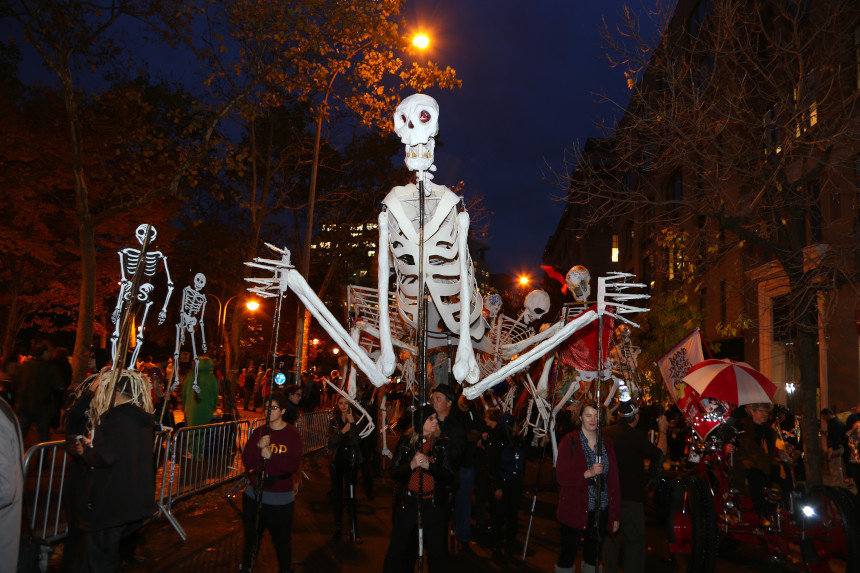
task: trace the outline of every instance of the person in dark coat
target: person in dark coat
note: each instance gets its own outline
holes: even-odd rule
[[[455,472],[451,462],[450,441],[441,436],[436,414],[433,408],[426,404],[419,410],[423,423],[420,433],[415,427],[399,439],[393,458],[390,474],[395,483],[391,540],[385,556],[383,573],[412,573],[415,569],[418,539],[417,522],[418,503],[421,504],[425,553],[430,573],[437,573],[446,571],[447,547],[447,531],[451,491],[449,486],[455,480]]]
[[[51,420],[59,409],[57,397],[62,385],[62,379],[52,357],[53,349],[47,342],[40,342],[35,345],[31,353],[31,358],[22,365],[18,373],[17,387],[15,401],[15,410],[19,418],[22,434],[25,438],[31,426],[35,423],[39,434],[40,443],[49,441]]]
[[[341,397],[330,419],[327,442],[328,448],[331,453],[330,471],[331,483],[331,496],[334,513],[335,531],[332,539],[338,540],[342,532],[342,524],[344,493],[346,493],[346,501],[351,530],[351,540],[357,544],[363,543],[357,532],[356,486],[358,467],[362,461],[362,453],[360,447],[359,427],[351,405],[346,398]]]
[[[487,452],[489,460],[490,487],[494,498],[492,517],[492,538],[494,551],[501,550],[509,556],[515,551],[516,535],[518,527],[518,515],[523,493],[523,481],[525,472],[526,448],[519,433],[520,428],[519,421],[507,412],[501,416]]]
[[[644,507],[646,488],[648,480],[655,482],[659,478],[664,460],[663,452],[649,440],[645,431],[638,428],[640,421],[639,408],[631,402],[623,402],[619,407],[620,418],[616,424],[605,429],[604,436],[612,439],[618,464],[621,499],[620,503],[621,527],[618,534],[608,539],[604,550],[605,568],[608,573],[617,573],[620,554],[623,546],[623,557],[621,561],[624,573],[642,573],[645,569],[646,544],[645,539],[645,511]],[[649,460],[649,475],[645,471],[644,460]]]
[[[134,534],[147,518],[154,516],[157,510],[155,503],[155,478],[153,466],[154,420],[148,381],[136,372],[123,369],[116,383],[112,406],[108,391],[97,392],[90,409],[100,422],[94,429],[94,437],[81,436],[80,442],[83,448],[81,457],[88,468],[83,486],[77,494],[77,512],[81,527],[86,533],[86,554],[84,570],[95,571],[117,571],[121,565],[120,546],[122,538]]]

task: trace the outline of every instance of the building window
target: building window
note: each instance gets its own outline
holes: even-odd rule
[[[611,261],[615,263],[619,262],[619,256],[618,235],[613,233],[612,239]]]

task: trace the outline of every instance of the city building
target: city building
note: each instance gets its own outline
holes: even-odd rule
[[[632,273],[649,286],[654,300],[683,289],[688,304],[701,309],[704,317],[700,326],[705,339],[719,346],[719,356],[747,361],[781,386],[774,401],[785,402],[784,384],[813,378],[816,370],[819,381],[818,405],[847,409],[860,402],[860,302],[857,289],[860,254],[860,123],[856,109],[860,80],[860,8],[849,2],[790,4],[773,1],[678,0],[656,49],[639,51],[642,61],[629,60],[631,99],[611,138],[588,140],[570,180],[569,200],[558,226],[545,248],[544,262],[564,272],[574,263],[589,266],[593,278],[611,269]]]

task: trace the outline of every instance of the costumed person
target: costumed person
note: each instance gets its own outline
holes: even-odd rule
[[[616,533],[620,526],[620,486],[615,452],[611,438],[604,436],[600,453],[602,463],[596,463],[598,412],[597,405],[585,404],[579,415],[579,428],[566,435],[559,446],[556,467],[556,479],[560,488],[557,512],[557,518],[561,525],[561,551],[555,569],[555,573],[574,573],[574,563],[579,542],[583,542],[583,556],[582,573],[595,573],[605,532]],[[596,477],[601,477],[600,499],[597,498]],[[594,522],[599,510],[599,522]]]
[[[7,566],[11,572],[18,562],[23,499],[24,495],[23,460],[24,455],[23,444],[23,436],[17,419],[10,405],[0,396],[0,465],[3,469],[0,481],[0,530],[3,534],[0,538],[0,570]]]
[[[490,472],[490,464],[489,455],[493,446],[493,439],[498,422],[501,416],[501,411],[497,408],[489,408],[484,411],[484,426],[481,430],[481,437],[476,445],[478,454],[476,459],[475,501],[473,511],[477,531],[482,535],[487,536],[490,532],[490,520],[487,516],[487,507],[494,493]]]
[[[195,392],[193,388],[194,380],[194,369],[190,370],[186,377],[183,388],[183,407],[187,427],[200,426],[210,424],[215,410],[217,406],[219,391],[218,381],[213,372],[214,366],[213,361],[207,357],[200,357],[197,381],[199,393]],[[204,448],[204,437],[201,432],[194,432],[189,441],[189,452],[196,458],[202,457]]]
[[[331,489],[335,525],[334,540],[338,540],[342,533],[342,523],[344,492],[346,492],[347,511],[351,529],[351,540],[359,545],[362,541],[358,534],[357,525],[356,500],[355,498],[358,467],[362,460],[359,431],[351,406],[345,397],[341,397],[331,416],[328,433],[328,449],[332,452],[330,465]]]
[[[754,403],[735,410],[727,421],[732,428],[740,431],[736,446],[732,443],[726,443],[725,452],[734,456],[732,470],[735,486],[751,499],[753,506],[764,526],[770,525],[769,511],[765,498],[765,488],[773,481],[778,480],[779,470],[779,459],[776,445],[777,435],[769,423],[771,403]]]
[[[421,503],[424,548],[430,573],[444,572],[446,568],[448,519],[451,494],[449,486],[455,479],[455,471],[451,463],[449,440],[442,438],[435,409],[425,404],[420,409],[423,424],[420,432],[415,426],[400,438],[395,450],[390,474],[395,483],[394,494],[391,540],[385,557],[383,573],[413,573],[418,554],[418,531],[417,520],[418,504]]]
[[[491,489],[494,501],[493,508],[492,527],[493,551],[503,551],[508,557],[516,551],[515,543],[518,524],[518,514],[522,499],[526,457],[527,452],[520,433],[520,422],[508,413],[500,416],[488,453],[490,472]]]
[[[87,414],[94,429],[94,437],[81,436],[81,457],[88,468],[83,485],[78,491],[76,511],[80,526],[86,533],[84,571],[118,571],[121,564],[120,547],[122,540],[134,536],[146,520],[156,514],[155,493],[155,476],[153,460],[154,436],[154,421],[149,382],[136,371],[122,370],[116,382],[113,397],[107,392],[108,382],[104,381],[96,388]],[[116,375],[108,372],[105,376]]]
[[[618,534],[609,538],[604,551],[605,566],[607,573],[617,573],[620,556],[623,548],[623,557],[621,561],[624,573],[644,573],[646,552],[645,531],[646,525],[644,504],[646,495],[646,486],[649,481],[655,483],[661,474],[664,457],[663,452],[649,440],[646,431],[638,428],[640,421],[639,409],[631,400],[620,404],[618,408],[619,420],[613,425],[604,429],[604,435],[611,439],[615,448],[620,485],[620,504],[621,526]],[[649,460],[649,474],[645,472],[644,460]],[[663,430],[668,423],[663,419],[661,422]]]
[[[262,508],[261,520],[262,528],[269,529],[277,556],[280,572],[291,572],[291,536],[295,499],[293,475],[300,470],[304,445],[300,433],[284,419],[288,399],[282,392],[273,392],[269,404],[269,424],[258,428],[252,432],[242,453],[242,461],[251,481],[243,496],[243,514],[244,546],[242,570],[248,571],[255,546],[259,549],[260,539],[257,534],[257,505],[255,489],[259,484],[262,488]],[[260,479],[265,459],[265,476],[260,484]]]

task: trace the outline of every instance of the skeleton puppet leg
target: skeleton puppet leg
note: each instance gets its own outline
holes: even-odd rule
[[[469,223],[469,214],[461,211],[458,215],[459,230],[458,235],[460,266],[460,310],[459,323],[460,329],[458,346],[453,372],[456,380],[462,383],[464,380],[471,384],[476,383],[480,377],[479,367],[474,355],[470,333],[471,299],[471,283],[469,279],[468,265],[470,264],[467,242]]]

